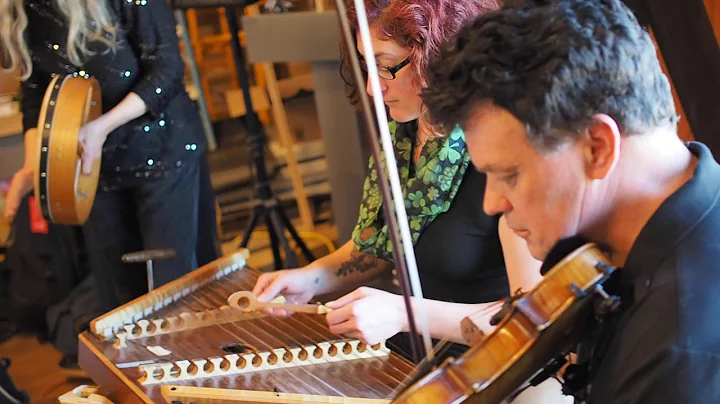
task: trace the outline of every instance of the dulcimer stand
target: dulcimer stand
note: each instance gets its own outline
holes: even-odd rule
[[[256,112],[253,107],[250,91],[250,85],[245,65],[245,60],[238,35],[239,26],[235,12],[259,0],[171,0],[171,7],[180,10],[223,7],[230,33],[231,43],[237,78],[241,88],[246,108],[246,121],[252,161],[254,166],[256,199],[251,217],[244,231],[242,240],[239,247],[243,248],[247,247],[253,231],[262,217],[266,225],[269,236],[276,269],[289,268],[294,268],[298,266],[297,258],[285,235],[286,229],[308,262],[314,261],[314,256],[299,235],[270,188],[270,181],[267,174],[264,149],[266,137]],[[286,262],[284,264],[280,252],[280,246],[284,250]]]

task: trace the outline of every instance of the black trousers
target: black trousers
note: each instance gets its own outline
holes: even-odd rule
[[[210,168],[207,160],[207,156],[201,158],[199,164],[198,221],[197,242],[196,253],[198,266],[202,266],[214,260],[218,259],[221,255],[221,243],[219,238],[216,211],[216,200],[213,187],[212,188]]]
[[[103,311],[108,311],[147,292],[147,274],[145,264],[126,264],[121,261],[121,256],[126,253],[143,250],[173,248],[176,252],[175,258],[153,261],[154,285],[158,287],[194,270],[197,266],[196,255],[198,206],[199,164],[195,162],[188,162],[170,177],[112,191],[98,191],[91,214],[84,227],[88,256],[100,296]]]
[[[7,275],[5,288],[6,292],[0,294],[0,302],[4,302],[0,322],[5,314],[9,316],[13,323],[23,330],[35,333],[42,339],[48,338],[48,330],[45,318],[46,309],[66,298],[73,288],[87,276],[89,269],[85,259],[82,232],[80,228],[49,223],[47,234],[35,233],[31,230],[30,219],[30,196],[26,196],[20,205],[13,223],[13,241],[6,253]]]

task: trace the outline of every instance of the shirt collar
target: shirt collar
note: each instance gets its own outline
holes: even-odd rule
[[[697,142],[688,142],[687,147],[698,159],[693,177],[663,202],[659,208],[651,217],[635,241],[630,251],[623,271],[627,271],[636,281],[636,293],[644,294],[650,284],[652,273],[668,255],[673,253],[676,247],[703,219],[713,208],[717,203],[720,196],[720,166],[715,160],[710,150],[704,144]]]

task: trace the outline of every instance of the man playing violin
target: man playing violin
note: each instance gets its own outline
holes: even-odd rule
[[[669,82],[662,72],[651,37],[640,27],[630,11],[617,0],[567,0],[540,7],[513,7],[485,14],[463,29],[429,69],[429,82],[422,97],[437,128],[452,128],[460,121],[474,166],[487,175],[483,209],[490,215],[502,213],[511,229],[525,239],[534,258],[544,259],[558,240],[578,234],[605,247],[614,264],[620,267],[617,292],[623,297],[622,309],[588,355],[588,384],[575,395],[589,403],[720,403],[720,324],[717,313],[720,292],[720,242],[720,168],[707,147],[697,142],[682,143],[677,134],[677,117]]]

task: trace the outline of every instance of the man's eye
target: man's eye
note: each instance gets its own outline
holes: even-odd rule
[[[500,178],[502,182],[506,183],[509,186],[514,186],[516,182],[517,177],[517,173],[512,173],[514,174],[507,175],[503,177]]]

